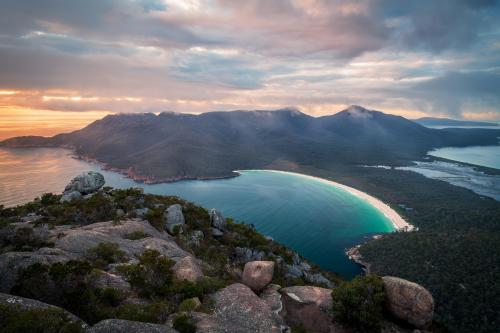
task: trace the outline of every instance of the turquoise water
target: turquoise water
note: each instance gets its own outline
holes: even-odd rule
[[[493,168],[500,169],[500,146],[472,146],[468,147],[459,148],[451,147],[447,147],[434,150],[427,154],[456,161],[478,165]]]
[[[238,221],[254,224],[257,230],[292,248],[302,255],[324,268],[341,274],[348,278],[360,273],[359,266],[348,260],[344,253],[345,249],[357,244],[365,237],[377,233],[393,231],[392,224],[383,214],[366,202],[334,186],[297,175],[275,173],[264,171],[244,171],[240,177],[228,179],[204,181],[183,181],[175,183],[149,185],[137,183],[116,173],[100,170],[99,166],[71,158],[68,151],[60,149],[0,149],[0,203],[7,206],[24,203],[46,192],[60,193],[71,178],[84,171],[95,170],[104,174],[107,185],[119,188],[135,186],[143,187],[148,193],[175,195],[209,208],[216,208]]]

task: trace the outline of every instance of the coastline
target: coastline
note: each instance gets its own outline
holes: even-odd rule
[[[366,193],[346,185],[322,178],[305,174],[287,171],[267,169],[251,169],[249,170],[234,170],[234,172],[238,173],[246,171],[263,171],[279,173],[293,175],[315,180],[327,184],[332,185],[341,189],[369,203],[382,213],[387,218],[391,221],[395,230],[393,231],[411,231],[415,230],[415,227],[406,221],[393,209],[388,205],[380,200]]]

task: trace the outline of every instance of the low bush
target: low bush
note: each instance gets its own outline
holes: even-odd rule
[[[174,329],[175,329],[181,333],[196,333],[196,325],[193,319],[186,315],[178,315],[173,321],[173,325]]]
[[[126,256],[125,252],[120,249],[119,245],[114,243],[108,242],[102,242],[95,247],[89,250],[89,258],[93,261],[95,266],[100,267],[104,267],[112,263],[120,262],[124,260]]]
[[[374,332],[380,330],[383,317],[383,310],[382,306],[384,299],[384,291],[382,279],[376,275],[358,276],[351,281],[343,282],[332,291],[333,311],[335,318],[348,324],[356,327],[363,332]]]
[[[126,276],[126,278],[142,297],[165,296],[170,292],[173,277],[172,268],[174,266],[175,262],[163,256],[161,256],[159,252],[154,250],[146,250],[139,258],[139,264],[123,265],[118,268],[120,272]]]
[[[6,333],[24,333],[28,332],[33,333],[83,333],[84,331],[82,327],[78,324],[70,321],[66,313],[60,310],[54,309],[37,309],[23,310],[3,305],[0,305],[0,322],[1,332]]]

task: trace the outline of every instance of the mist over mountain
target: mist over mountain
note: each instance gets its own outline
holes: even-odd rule
[[[427,128],[404,118],[366,109],[359,106],[352,106],[336,114],[315,118],[292,108],[270,111],[249,111],[211,112],[198,115],[165,112],[158,114],[120,114],[107,116],[80,130],[48,138],[40,137],[21,137],[4,140],[1,145],[7,147],[45,146],[73,148],[77,154],[98,160],[116,168],[133,170],[133,174],[162,179],[225,177],[231,175],[233,170],[249,168],[265,168],[276,163],[285,162],[322,167],[337,164],[357,165],[362,164],[380,164],[401,165],[422,157],[431,149],[444,146],[455,146],[496,144],[499,132],[495,130],[440,130]]]
[[[500,126],[499,124],[491,122],[471,121],[458,120],[446,118],[423,117],[413,120],[421,125],[428,126],[476,126],[480,127],[485,126]]]

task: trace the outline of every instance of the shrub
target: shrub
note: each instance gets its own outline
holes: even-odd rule
[[[109,242],[102,242],[95,247],[89,250],[90,256],[94,263],[97,267],[103,267],[109,264],[118,262],[123,261],[126,257],[125,252],[120,249],[118,244]]]
[[[137,240],[142,239],[148,237],[149,237],[149,235],[145,233],[141,230],[137,230],[125,236],[124,238],[131,240]]]
[[[117,307],[113,312],[111,316],[114,318],[128,320],[145,322],[156,323],[163,323],[167,320],[170,313],[172,313],[173,309],[172,305],[165,301],[158,301],[146,305],[134,304],[123,304]]]
[[[341,321],[357,327],[360,331],[367,332],[371,332],[380,330],[382,319],[382,304],[384,300],[384,291],[382,281],[380,277],[373,275],[355,277],[352,281],[344,282],[332,291],[333,309],[334,316]]]
[[[181,333],[196,333],[196,326],[193,319],[186,315],[181,315],[176,317],[173,321],[173,325],[174,329],[175,329]]]
[[[54,309],[38,309],[22,310],[11,307],[0,305],[0,325],[2,333],[23,333],[27,332],[38,333],[78,333],[83,332],[83,328],[79,324],[70,321],[66,313],[60,310]]]
[[[151,225],[157,229],[157,230],[162,231],[164,230],[164,226],[163,211],[161,208],[153,208],[149,210],[145,216],[145,218]]]
[[[187,312],[196,310],[197,306],[199,305],[199,301],[195,298],[188,298],[181,302],[181,303],[178,308],[179,311],[183,312]]]
[[[149,297],[157,295],[160,296],[166,296],[169,292],[170,287],[171,287],[173,274],[171,270],[175,262],[163,256],[156,250],[146,250],[139,258],[139,264],[123,265],[118,268],[126,277],[133,287],[137,289],[142,296]]]

